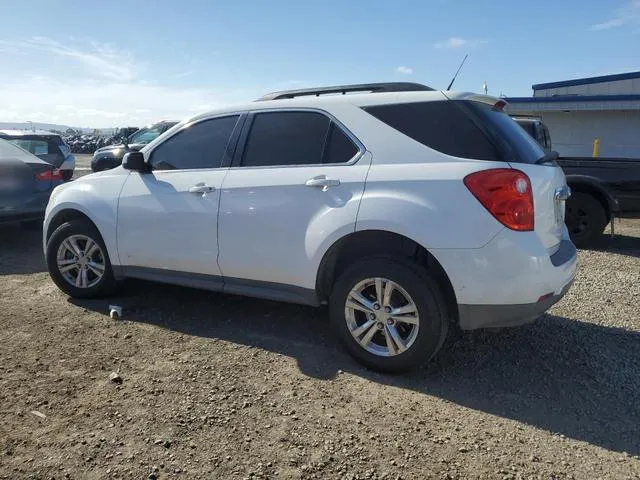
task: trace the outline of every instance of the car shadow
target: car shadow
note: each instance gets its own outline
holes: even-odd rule
[[[32,230],[24,229],[20,225],[10,224],[0,225],[0,276],[6,275],[27,274],[44,272],[47,271],[42,248],[42,234],[40,229]]]
[[[538,428],[615,451],[640,455],[640,333],[547,314],[528,326],[494,332],[481,331],[465,334],[446,348],[435,361],[414,372],[397,376],[379,374],[361,367],[338,347],[329,329],[326,309],[318,309],[129,280],[125,285],[127,293],[107,300],[69,300],[74,304],[108,315],[108,303],[122,305],[125,320],[150,324],[197,337],[214,338],[275,352],[295,359],[301,372],[316,379],[331,380],[342,370],[372,381],[441,398],[465,407],[525,423]]]
[[[633,257],[640,257],[640,237],[616,234],[613,238],[608,238],[595,248],[587,250],[598,251],[604,251],[621,255]]]

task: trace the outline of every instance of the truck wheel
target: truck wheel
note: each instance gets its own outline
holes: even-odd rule
[[[360,362],[371,369],[384,372],[399,372],[413,369],[425,363],[436,354],[444,342],[449,326],[446,303],[438,285],[426,270],[402,260],[384,257],[373,257],[359,261],[348,268],[339,276],[330,297],[330,312],[333,329],[349,353]]]
[[[596,246],[607,224],[607,214],[601,202],[590,194],[579,192],[574,192],[566,203],[566,217],[565,221],[572,241],[578,248],[587,248]]]

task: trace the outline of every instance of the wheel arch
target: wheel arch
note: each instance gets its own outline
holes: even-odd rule
[[[457,298],[451,282],[445,270],[435,257],[424,247],[409,237],[393,232],[382,230],[364,230],[351,233],[342,237],[333,243],[325,253],[320,263],[316,278],[316,291],[318,299],[321,303],[325,303],[330,295],[335,280],[347,266],[359,259],[375,255],[382,255],[399,256],[413,261],[434,275],[445,297],[451,321],[457,324],[458,314]]]
[[[97,227],[91,218],[80,210],[72,208],[64,208],[55,214],[48,223],[45,234],[45,244],[46,244],[55,230],[61,225],[67,222],[77,219],[84,219],[90,222]]]
[[[119,259],[114,236],[106,235],[100,224],[87,209],[79,205],[75,204],[64,203],[56,206],[56,209],[47,215],[43,231],[43,246],[45,253],[49,239],[58,227],[66,222],[76,219],[83,219],[91,223],[97,230],[106,246],[110,261],[115,266],[119,265]]]
[[[567,176],[567,185],[571,188],[572,192],[578,192],[588,194],[598,200],[605,210],[607,217],[607,221],[611,220],[612,216],[618,212],[618,203],[612,193],[608,191],[604,185],[596,179],[580,176]]]

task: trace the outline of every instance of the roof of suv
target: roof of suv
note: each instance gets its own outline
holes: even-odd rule
[[[188,118],[185,122],[191,122],[217,114],[230,113],[241,111],[252,111],[285,108],[319,108],[330,105],[349,104],[360,107],[383,104],[406,103],[422,101],[465,100],[473,100],[494,105],[499,102],[507,103],[501,99],[494,97],[466,92],[424,90],[422,91],[402,91],[367,93],[330,94],[315,96],[308,95],[292,98],[269,100],[261,100],[245,104],[229,106],[198,114]]]

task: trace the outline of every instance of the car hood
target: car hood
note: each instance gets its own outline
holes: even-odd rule
[[[130,144],[126,146],[123,144],[119,144],[117,145],[110,145],[102,147],[96,150],[94,154],[104,154],[108,153],[113,154],[117,156],[119,152],[125,153],[129,151],[138,151],[142,149],[146,144]]]

